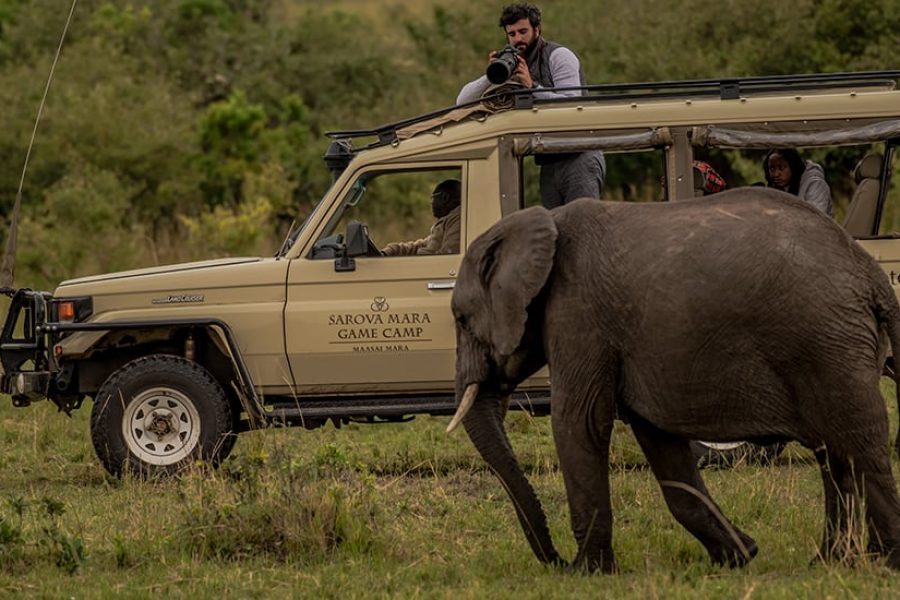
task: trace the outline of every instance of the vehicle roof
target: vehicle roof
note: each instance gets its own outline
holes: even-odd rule
[[[585,95],[543,100],[534,98],[531,91],[502,89],[499,94],[488,94],[480,100],[448,108],[372,129],[330,132],[329,136],[336,140],[363,141],[365,145],[350,150],[355,154],[365,150],[385,149],[367,154],[367,158],[383,160],[389,155],[396,159],[437,147],[448,149],[454,145],[477,143],[506,133],[604,129],[627,129],[668,126],[767,120],[836,120],[849,118],[875,118],[898,114],[900,92],[895,89],[900,71],[822,74],[598,85],[558,89],[579,89]],[[502,108],[490,107],[493,100],[499,100]]]

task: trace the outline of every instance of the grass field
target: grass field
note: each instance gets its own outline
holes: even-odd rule
[[[620,423],[614,437],[612,478],[616,551],[622,572],[616,576],[584,576],[542,567],[534,560],[499,483],[484,467],[464,433],[445,435],[446,418],[421,418],[406,424],[257,432],[241,436],[232,458],[216,473],[198,468],[178,479],[153,483],[109,479],[96,460],[88,437],[88,405],[70,419],[45,404],[16,410],[2,397],[0,423],[0,594],[51,597],[325,597],[439,597],[470,598],[623,597],[656,598],[886,597],[900,595],[900,577],[863,558],[855,567],[811,565],[822,526],[821,483],[809,453],[792,445],[777,465],[704,472],[709,487],[726,514],[757,539],[761,552],[746,570],[731,571],[711,566],[701,546],[673,521],[629,431]],[[510,436],[542,499],[558,546],[568,558],[574,553],[563,489],[547,420],[514,413],[509,419]]]

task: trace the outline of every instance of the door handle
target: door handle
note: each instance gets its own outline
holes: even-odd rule
[[[427,290],[450,290],[454,289],[455,281],[452,280],[448,281],[432,281],[427,283]]]

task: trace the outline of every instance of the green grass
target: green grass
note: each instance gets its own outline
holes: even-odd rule
[[[199,468],[178,479],[151,483],[111,480],[95,460],[88,436],[88,405],[70,419],[45,404],[14,410],[4,397],[0,417],[0,594],[91,597],[220,597],[525,597],[885,597],[900,594],[900,577],[864,559],[856,567],[810,566],[822,529],[821,482],[808,453],[794,445],[775,466],[704,472],[706,481],[724,512],[758,541],[760,553],[747,569],[732,571],[711,566],[701,546],[673,521],[629,431],[619,423],[614,437],[612,483],[615,526],[614,545],[622,572],[613,577],[572,575],[540,566],[529,551],[504,492],[476,455],[464,433],[445,435],[446,418],[421,418],[407,424],[258,432],[242,435],[232,458],[216,473]],[[574,554],[561,476],[557,469],[548,420],[512,413],[509,424],[511,438],[544,503],[557,545],[566,557]]]

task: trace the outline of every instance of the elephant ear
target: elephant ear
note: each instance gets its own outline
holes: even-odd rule
[[[549,276],[553,263],[558,232],[550,212],[542,207],[533,207],[513,214],[503,220],[489,233],[484,250],[477,257],[479,274],[488,298],[490,319],[490,339],[493,347],[500,355],[508,356],[517,348],[524,334],[527,317],[527,308],[543,287]]]

